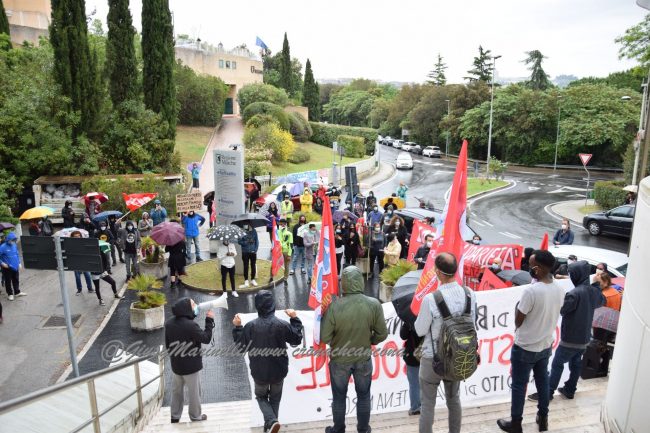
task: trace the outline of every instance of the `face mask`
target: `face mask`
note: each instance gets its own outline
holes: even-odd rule
[[[310,231],[313,235],[314,234],[316,233],[316,229],[310,229]]]
[[[132,225],[127,225],[126,227],[128,231],[132,231],[134,230],[134,226]]]
[[[189,215],[189,217],[193,217],[194,216],[194,212],[190,212]]]
[[[399,227],[401,223],[398,221],[396,221],[395,224],[396,227]]]
[[[431,248],[433,244],[433,242],[431,241],[427,241],[429,242],[426,242],[427,247]]]
[[[570,259],[567,260],[567,265],[571,265],[571,264],[575,263],[575,261]]]
[[[376,232],[380,232],[380,228],[379,227],[375,227],[374,230]]]
[[[249,226],[248,225],[244,225],[243,228],[244,230],[248,230],[249,228]]]
[[[338,234],[341,234],[341,230],[336,230],[337,235]]]
[[[498,269],[499,265],[497,263],[493,263],[492,265],[491,263],[491,268],[494,269]]]
[[[199,307],[197,304],[194,308],[193,312],[195,316],[198,316],[199,314]]]
[[[376,213],[378,211],[378,207],[375,206],[373,209]]]
[[[101,230],[106,230],[107,227],[103,225],[101,226],[100,227]]]
[[[478,245],[480,244],[480,240],[476,239],[475,238],[472,242],[473,244]]]
[[[561,228],[563,229],[561,230],[567,230],[567,226],[566,224],[562,224]]]
[[[532,267],[529,269],[529,273],[533,279],[537,279],[537,275],[536,268],[538,267]]]

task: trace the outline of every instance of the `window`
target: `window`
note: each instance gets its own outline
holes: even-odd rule
[[[219,59],[219,68],[224,68],[224,61],[223,59]]]
[[[232,69],[236,69],[236,61],[232,61],[231,65]]]
[[[622,206],[611,211],[610,216],[617,217],[632,218],[633,216],[630,211],[632,207],[626,206]]]
[[[226,61],[225,64],[226,69],[230,69],[231,67],[230,61]]]

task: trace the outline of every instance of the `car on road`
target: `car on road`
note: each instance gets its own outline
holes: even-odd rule
[[[392,146],[394,140],[392,137],[388,136],[385,136],[381,142],[383,145],[387,145]]]
[[[635,207],[634,205],[624,205],[607,211],[597,212],[586,215],[583,219],[583,225],[591,235],[596,236],[605,233],[617,235],[630,238],[633,223]]]
[[[423,151],[422,147],[420,145],[416,144],[414,144],[410,149],[409,151],[414,154],[421,155]]]
[[[404,141],[402,140],[396,139],[398,140],[393,140],[392,147],[397,149],[401,149],[404,143]]]
[[[401,149],[408,152],[412,148],[415,143],[411,142],[406,142],[402,145]]]
[[[578,259],[587,261],[591,267],[591,274],[595,274],[597,263],[606,263],[608,267],[608,273],[614,278],[625,277],[626,275],[629,258],[626,254],[610,250],[600,248],[577,245],[561,245],[556,247],[550,247],[549,250],[556,258],[559,264],[566,264],[569,255],[575,255]]]
[[[441,152],[440,148],[437,146],[428,146],[422,151],[422,155],[425,156],[433,158],[441,158],[442,153]]]
[[[441,217],[441,212],[420,208],[415,207],[411,208],[405,208],[395,211],[394,214],[399,216],[404,220],[404,224],[408,232],[411,233],[413,228],[414,220],[423,220],[428,217],[433,217],[437,222]],[[471,241],[477,233],[470,227],[467,225],[462,234],[464,241]]]
[[[396,159],[396,168],[399,169],[413,169],[414,165],[413,160],[410,154],[405,152],[400,152]]]

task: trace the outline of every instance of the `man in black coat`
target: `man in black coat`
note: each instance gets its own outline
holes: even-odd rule
[[[264,418],[264,432],[278,433],[281,426],[278,420],[279,409],[283,386],[283,382],[288,372],[288,356],[286,352],[287,343],[295,347],[303,340],[302,332],[303,326],[295,311],[291,309],[284,310],[290,319],[289,323],[279,319],[275,315],[275,303],[272,291],[262,290],[255,295],[255,306],[258,312],[258,318],[248,323],[242,328],[240,315],[236,315],[233,320],[234,325],[233,334],[234,341],[242,349],[248,350],[275,349],[273,354],[256,356],[249,353],[251,374],[255,384],[254,394]]]
[[[206,415],[202,414],[200,398],[200,388],[199,373],[202,368],[201,344],[206,344],[210,343],[214,326],[214,312],[208,311],[206,315],[205,327],[204,331],[194,320],[198,314],[198,305],[192,300],[188,298],[180,298],[172,308],[173,317],[165,322],[165,345],[169,352],[173,375],[171,405],[171,423],[178,423],[183,412],[184,398],[184,387],[187,387],[189,406],[188,410],[191,421],[202,421],[207,419]]]
[[[430,233],[425,236],[425,241],[423,245],[419,247],[414,258],[415,263],[417,264],[418,270],[424,269],[428,255],[433,244],[433,237]]]

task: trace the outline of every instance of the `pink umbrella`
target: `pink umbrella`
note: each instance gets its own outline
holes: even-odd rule
[[[150,237],[156,242],[161,245],[174,245],[185,239],[184,228],[180,224],[173,222],[164,222],[155,226],[152,230]]]
[[[192,162],[188,164],[186,168],[187,168],[187,171],[191,173],[194,167],[192,167],[196,164],[198,169],[201,170],[202,166],[201,163],[197,162]]]

